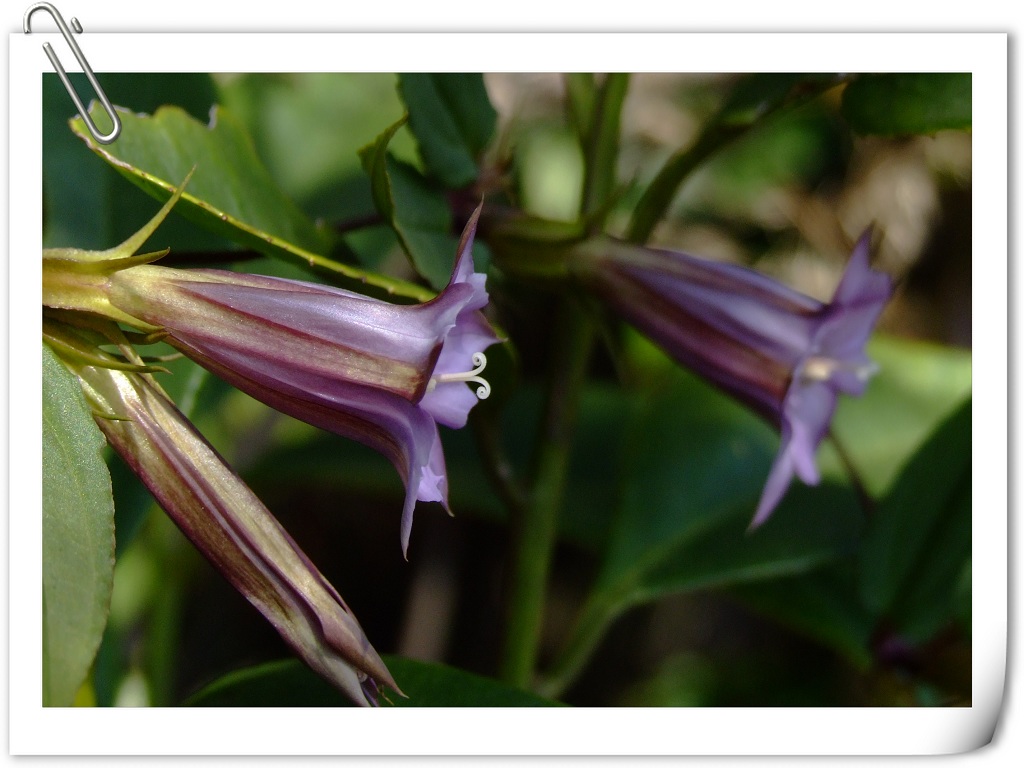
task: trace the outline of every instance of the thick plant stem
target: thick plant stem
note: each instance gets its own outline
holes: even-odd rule
[[[563,305],[556,338],[551,351],[553,362],[548,386],[544,418],[536,458],[535,480],[530,500],[512,520],[512,537],[507,583],[505,640],[499,674],[504,681],[522,688],[529,688],[532,682],[541,635],[547,581],[556,537],[558,517],[564,492],[579,394],[586,372],[594,337],[590,321],[578,306],[568,302]]]

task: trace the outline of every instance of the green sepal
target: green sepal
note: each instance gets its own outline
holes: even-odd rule
[[[168,249],[136,256],[135,254],[154,233],[180,198],[195,169],[194,165],[184,179],[160,210],[139,230],[119,245],[103,251],[89,251],[76,248],[65,248],[43,249],[43,260],[70,261],[85,265],[101,265],[103,272],[126,268],[155,261],[168,253]]]
[[[98,344],[114,341],[112,337],[94,328],[84,328],[84,333],[65,324],[43,317],[43,338],[65,363],[73,366],[90,366],[139,373],[169,372],[168,368],[143,362],[139,363],[131,362],[106,352],[99,348]]]
[[[182,194],[195,169],[194,165],[182,182],[163,206],[144,226],[118,246],[102,251],[90,251],[74,248],[43,249],[43,305],[50,308],[91,313],[114,321],[128,324],[145,331],[159,331],[156,327],[140,321],[111,305],[105,293],[107,277],[114,272],[155,261],[168,253],[167,249],[150,253],[135,255],[160,225]]]

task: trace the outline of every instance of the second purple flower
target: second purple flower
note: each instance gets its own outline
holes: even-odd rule
[[[756,411],[781,430],[781,446],[767,480],[751,525],[763,523],[781,500],[794,474],[809,485],[819,482],[815,454],[829,427],[839,394],[861,396],[875,367],[863,350],[881,311],[893,293],[890,277],[869,267],[869,233],[865,233],[856,245],[831,303],[824,304],[749,268],[699,259],[688,254],[640,247],[608,239],[588,244],[571,265],[577,277],[609,306],[665,350],[673,358]]]

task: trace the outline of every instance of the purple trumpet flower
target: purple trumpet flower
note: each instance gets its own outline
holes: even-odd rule
[[[857,243],[831,303],[824,304],[787,287],[750,268],[702,260],[683,253],[652,249],[606,240],[590,247],[571,263],[573,271],[588,288],[675,359],[762,415],[781,431],[781,444],[751,524],[753,528],[766,521],[785,493],[794,474],[810,486],[821,479],[815,461],[816,450],[828,430],[839,393],[860,396],[876,367],[866,356],[863,349],[881,311],[893,293],[890,277],[869,267],[869,231]]]
[[[448,509],[447,476],[437,422],[456,429],[465,425],[471,407],[491,389],[479,375],[487,361],[482,351],[499,340],[481,311],[488,301],[484,274],[474,273],[471,252],[479,211],[475,212],[463,232],[451,281],[437,297],[420,305],[397,305],[329,286],[278,278],[214,270],[182,270],[143,265],[112,272],[103,289],[112,309],[137,320],[140,327],[162,330],[170,344],[232,385],[276,409],[311,424],[364,443],[389,457],[403,479],[407,490],[401,525],[401,547],[406,553],[416,501],[438,501]],[[465,382],[478,384],[475,394]]]

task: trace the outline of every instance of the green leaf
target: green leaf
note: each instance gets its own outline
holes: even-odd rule
[[[372,195],[378,210],[392,226],[413,266],[432,286],[440,290],[449,282],[459,241],[451,234],[451,215],[443,194],[435,188],[412,166],[393,157],[386,148],[403,123],[404,119],[388,128],[372,143],[359,151],[365,172],[370,176]]]
[[[839,651],[858,668],[866,669],[872,662],[871,639],[875,624],[873,616],[862,606],[858,597],[853,558],[845,558],[826,568],[786,578],[735,585],[729,590],[755,612],[769,616]]]
[[[497,116],[487,94],[482,75],[471,73],[410,73],[399,75],[398,88],[409,114],[410,126],[418,141],[422,158],[429,173],[437,177],[444,186],[453,189],[465,187],[475,181],[478,174],[477,159],[487,146],[495,129]]]
[[[380,700],[381,707],[514,707],[559,706],[556,703],[452,667],[386,655],[383,659],[408,699],[389,691]],[[232,672],[207,686],[189,699],[186,706],[259,706],[306,707],[353,706],[349,700],[299,661],[288,659]]]
[[[100,452],[106,443],[94,421],[77,381],[47,346],[43,345],[43,701],[46,706],[70,706],[97,652],[108,613],[114,561],[113,503],[110,477]]]
[[[854,550],[862,527],[862,513],[851,490],[844,486],[826,482],[812,489],[795,483],[770,520],[755,531],[749,531],[750,507],[742,504],[734,512],[704,529],[696,536],[684,542],[645,576],[642,596],[651,599],[667,594],[776,578],[810,571]]]
[[[972,564],[969,557],[957,580],[953,600],[953,611],[958,624],[962,632],[970,639],[972,632]]]
[[[971,593],[961,591],[961,581],[965,567],[969,566],[971,547],[972,502],[969,472],[950,500],[943,517],[937,521],[931,535],[927,555],[919,565],[916,576],[902,591],[894,608],[896,630],[904,637],[913,642],[924,642],[932,637],[949,622],[957,621],[963,624],[963,616],[969,617],[971,608]]]
[[[915,639],[924,639],[950,616],[953,593],[971,548],[971,400],[967,400],[934,433],[906,465],[870,520],[860,558],[860,593],[865,604],[878,616],[891,614],[894,622]]]
[[[756,501],[758,486],[757,474],[768,467],[771,453],[771,432],[747,412],[703,386],[697,379],[680,374],[672,391],[651,397],[635,416],[624,454],[622,498],[599,582],[606,588],[614,584],[640,585],[680,545],[742,504]]]
[[[84,145],[69,127],[68,120],[76,110],[55,72],[43,73],[43,127],[44,247],[74,246],[85,249],[99,250],[126,239],[152,214],[152,203],[146,196],[137,194],[130,183]],[[97,77],[103,89],[113,103],[123,105],[135,113],[151,113],[163,104],[176,104],[198,118],[205,119],[216,100],[216,92],[210,75],[203,73],[98,73]],[[172,217],[162,225],[160,233],[162,247],[197,250],[223,250],[229,246],[225,240],[200,230],[180,217]],[[68,73],[79,94],[92,94],[92,87],[82,73]]]
[[[196,171],[177,210],[258,250],[267,251],[267,235],[313,253],[326,253],[331,245],[329,236],[316,228],[295,205],[278,190],[255,152],[251,139],[241,124],[224,108],[214,107],[208,125],[204,125],[177,106],[160,107],[151,117],[118,110],[123,123],[121,136],[110,146],[96,144],[86,130],[82,118],[71,120],[72,128],[90,147],[135,183],[160,199],[167,183],[180,184],[194,166]]]
[[[817,584],[813,574],[853,559],[863,533],[863,515],[848,482],[846,469],[827,440],[818,454],[823,484],[810,489],[795,481],[768,522],[752,533],[746,531],[779,443],[777,433],[743,407],[682,371],[658,349],[634,334],[626,336],[630,375],[647,383],[625,447],[620,501],[595,588],[581,611],[565,651],[553,669],[548,690],[557,690],[577,672],[608,625],[630,606],[670,594],[708,588],[738,588],[765,596],[760,608],[834,645],[857,663],[865,663],[874,617],[862,606],[851,571],[840,598],[832,583]],[[924,344],[879,338],[870,345],[868,354],[882,366],[863,398],[842,398],[832,427],[871,496],[884,493],[901,463],[910,457],[938,421],[970,390],[970,354]],[[770,585],[798,583],[801,597],[789,602]],[[828,606],[831,595],[850,604]],[[818,621],[826,621],[820,632],[813,629]]]
[[[862,74],[845,89],[842,102],[842,112],[854,130],[862,134],[898,135],[907,134],[930,134],[945,129],[970,129],[972,121],[972,73],[893,73],[893,74]]]
[[[779,440],[759,418],[692,377],[680,375],[677,384],[665,394],[650,398],[637,419],[625,455],[621,504],[599,579],[598,590],[628,603],[648,601],[668,594],[807,571],[851,551],[859,534],[860,514],[850,489],[832,482],[815,489],[794,486],[770,520],[755,531],[747,530]]]
[[[269,172],[287,194],[302,205],[304,211],[333,220],[358,215],[366,198],[344,194],[346,185],[363,174],[354,150],[379,132],[380,126],[392,124],[406,111],[395,90],[396,76],[392,73],[289,72],[285,73],[248,73],[218,80],[221,103],[246,125]],[[402,157],[415,158],[416,150],[412,136],[399,136],[393,147]]]
[[[625,73],[608,73],[601,85],[595,110],[595,120],[588,135],[587,143],[583,146],[586,174],[584,184],[584,196],[581,212],[586,217],[590,217],[607,207],[616,182],[622,108],[628,89],[629,75]]]
[[[319,268],[352,281],[372,285],[389,292],[421,300],[431,296],[418,287],[349,266],[328,257],[335,240],[328,231],[318,228],[278,189],[257,156],[251,140],[241,124],[225,108],[214,108],[209,125],[204,125],[178,107],[159,108],[152,117],[121,111],[122,133],[112,145],[97,145],[79,117],[71,121],[71,127],[88,146],[127,178],[159,200],[166,200],[194,166],[195,172],[175,211],[213,232],[259,252],[305,266]],[[91,114],[103,109],[94,105]]]

